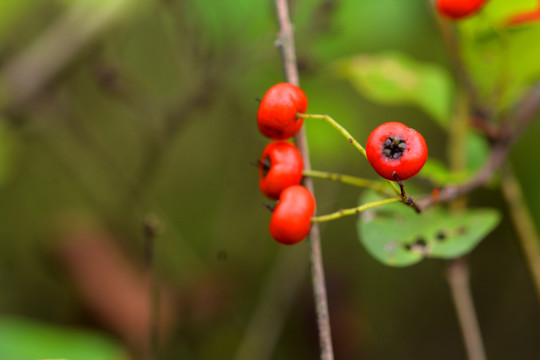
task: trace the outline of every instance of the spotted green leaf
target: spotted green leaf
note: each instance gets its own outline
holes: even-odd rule
[[[430,209],[420,214],[415,213],[412,209],[399,203],[376,208],[365,212],[360,215],[357,222],[357,229],[360,240],[370,254],[385,265],[400,267],[416,264],[426,257],[448,259],[459,257],[469,252],[496,227],[500,219],[498,211],[494,209],[472,209],[458,213],[454,213],[439,207]],[[368,191],[361,198],[362,203],[375,200],[378,196]]]

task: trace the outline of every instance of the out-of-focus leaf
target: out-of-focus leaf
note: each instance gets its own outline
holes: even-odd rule
[[[459,27],[462,47],[467,66],[482,94],[486,99],[497,104],[501,110],[512,105],[518,97],[522,95],[526,88],[540,77],[540,64],[537,60],[540,56],[540,44],[537,40],[540,35],[540,23],[525,26],[509,27],[507,23],[509,18],[516,14],[531,11],[538,7],[538,2],[534,0],[520,0],[516,1],[492,0],[487,3],[481,14],[459,23]]]
[[[419,174],[417,176],[430,180],[434,184],[438,186],[442,186],[450,184],[459,184],[464,182],[483,166],[489,154],[490,150],[489,144],[485,138],[478,134],[473,132],[469,132],[466,141],[466,150],[467,168],[462,171],[456,172],[451,171],[448,167],[437,159],[429,158]]]
[[[471,173],[476,171],[484,164],[488,157],[490,152],[490,147],[486,138],[474,132],[469,132],[467,136],[467,170]]]
[[[387,105],[411,104],[421,108],[441,125],[445,127],[450,117],[451,105],[453,94],[453,86],[449,76],[444,69],[436,65],[418,62],[400,53],[387,53],[376,55],[360,55],[338,61],[335,65],[337,73],[350,81],[359,92],[371,100]]]
[[[37,359],[59,359],[82,360],[124,360],[128,359],[127,353],[119,344],[103,335],[86,330],[73,328],[61,327],[20,318],[10,317],[0,317],[0,359],[18,360]]]
[[[453,213],[441,208],[430,209],[420,214],[416,214],[412,209],[399,204],[391,204],[365,211],[358,219],[357,228],[360,240],[370,254],[384,264],[398,267],[412,265],[427,257],[449,259],[461,256],[469,252],[496,227],[499,222],[500,216],[496,209],[473,209],[458,213]],[[380,197],[372,192],[366,192],[361,198],[361,203],[369,202]]]
[[[10,26],[14,24],[24,12],[32,4],[31,0],[14,0],[10,1],[0,1],[0,41],[9,33]]]
[[[452,172],[445,165],[439,161],[435,159],[429,158],[426,162],[420,173],[417,176],[430,180],[433,183],[438,186],[441,186],[449,184],[457,184],[463,182],[467,179],[468,175],[468,171],[463,171],[458,173]]]

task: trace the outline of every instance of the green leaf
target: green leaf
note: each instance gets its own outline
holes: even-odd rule
[[[519,0],[515,1],[493,0],[488,2],[480,15],[459,23],[460,41],[467,67],[485,100],[497,104],[500,110],[513,106],[516,99],[520,97],[530,84],[538,80],[540,76],[540,64],[537,60],[540,56],[540,44],[537,40],[540,36],[540,23],[516,27],[507,27],[507,20],[514,15],[536,9],[538,5],[537,0]]]
[[[401,204],[391,204],[385,206],[372,209],[361,214],[357,223],[357,229],[360,240],[370,254],[385,265],[400,267],[412,265],[426,257],[448,259],[459,257],[469,252],[496,227],[500,219],[498,211],[494,209],[472,209],[458,213],[451,212],[441,208],[433,208],[417,215],[412,209]],[[380,197],[372,192],[366,192],[361,198],[361,203],[375,200]]]
[[[475,132],[468,132],[466,142],[467,165],[467,169],[470,175],[471,174],[479,169],[483,166],[487,159],[490,153],[490,146],[486,138]]]
[[[418,62],[401,53],[387,53],[376,55],[360,55],[337,61],[335,67],[337,74],[349,80],[360,93],[373,101],[387,105],[397,105],[406,104],[415,105],[421,108],[441,125],[446,126],[450,117],[453,87],[450,77],[444,69],[436,65]]]
[[[452,172],[441,162],[437,160],[432,158],[428,158],[424,166],[421,171],[417,176],[430,180],[434,184],[438,186],[442,186],[450,184],[458,184],[466,181],[469,175],[469,171],[463,171],[458,173]]]
[[[0,359],[20,360],[35,359],[59,359],[82,360],[121,360],[128,359],[127,352],[116,342],[100,334],[86,330],[69,327],[63,327],[32,321],[28,319],[4,316],[0,318]]]

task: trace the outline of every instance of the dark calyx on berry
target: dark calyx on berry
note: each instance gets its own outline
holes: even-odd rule
[[[382,151],[387,158],[394,159],[399,159],[407,149],[407,145],[405,141],[401,137],[397,136],[393,136],[388,138],[384,141]]]
[[[267,177],[266,176],[270,170],[272,163],[271,165],[271,161],[270,157],[266,156],[262,162],[259,162],[259,165],[263,172],[263,177]]]

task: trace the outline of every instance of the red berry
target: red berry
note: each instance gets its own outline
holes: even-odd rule
[[[311,219],[315,210],[315,200],[311,192],[301,185],[293,185],[282,191],[279,201],[272,214],[269,229],[271,236],[278,242],[287,245],[291,245],[299,242],[305,238],[309,233],[311,226]]]
[[[263,194],[272,199],[278,199],[282,190],[292,185],[299,185],[302,179],[303,163],[302,157],[294,144],[284,141],[274,141],[267,145],[264,149],[258,162],[259,178],[259,186]]]
[[[437,0],[436,6],[439,13],[443,16],[449,18],[453,20],[458,20],[473,14],[479,11],[487,0]]]
[[[303,119],[296,116],[297,113],[305,113],[307,106],[307,98],[303,91],[298,87],[289,83],[278,83],[270,88],[265,94],[260,104],[257,117],[258,121],[258,127],[261,133],[269,138],[277,140],[283,140],[294,136],[300,129],[303,123]]]
[[[372,131],[368,138],[366,148],[366,152],[368,160],[375,171],[384,178],[390,180],[397,180],[394,176],[394,171],[398,180],[405,180],[415,175],[421,170],[427,159],[428,151],[426,143],[422,135],[415,130],[399,122],[388,122],[379,126]]]

